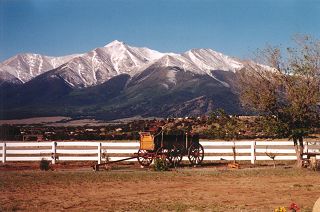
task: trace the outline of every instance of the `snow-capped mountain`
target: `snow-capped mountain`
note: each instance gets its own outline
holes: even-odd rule
[[[142,71],[150,67],[179,67],[183,70],[202,75],[207,75],[214,77],[210,71],[217,70],[230,71],[234,72],[242,68],[243,65],[240,61],[209,49],[194,49],[182,54],[166,53],[162,53],[146,48],[142,48],[132,47],[122,42],[116,40],[101,48],[96,49],[71,60],[53,72],[49,73],[52,75],[58,75],[65,79],[67,83],[74,87],[88,87],[100,84],[115,76],[122,74],[128,74],[131,76],[142,73]]]
[[[228,84],[218,79],[214,76],[212,72],[217,70],[222,71],[230,71],[234,73],[244,67],[244,64],[238,60],[222,54],[223,53],[216,52],[210,49],[193,49],[181,54],[167,53],[161,58],[153,62],[149,67],[162,67],[164,68],[169,67],[173,67],[177,68],[177,67],[183,71],[188,72],[199,75],[207,75],[211,77],[220,82],[226,86],[228,86]],[[175,74],[175,72],[171,72],[170,76],[172,81]]]
[[[215,70],[230,71],[234,72],[240,69],[244,66],[239,60],[232,58],[210,49],[193,49],[181,54],[166,53],[163,57],[156,61],[154,61],[154,65],[158,66],[167,67],[171,66],[174,67],[179,67],[186,71],[192,72],[196,74],[202,74],[200,75],[206,74],[211,76],[211,71]]]
[[[146,48],[140,48],[128,46],[122,42],[116,40],[103,47],[97,48],[80,56],[74,58],[52,72],[49,75],[58,75],[65,79],[65,81],[73,87],[88,87],[100,84],[115,76],[122,74],[128,74],[132,76],[137,73],[146,65],[163,56],[162,53]]]
[[[32,79],[37,76],[55,68],[65,63],[71,59],[78,56],[77,54],[73,55],[69,55],[60,57],[53,57],[41,55],[40,54],[24,53],[25,54],[20,54],[10,58],[6,60],[0,64],[0,80],[7,81],[24,83]]]
[[[98,48],[86,53],[71,55],[60,57],[52,57],[35,54],[20,54],[9,59],[0,64],[0,80],[5,81],[18,82],[25,83],[37,76],[53,69],[48,75],[48,77],[58,76],[63,78],[71,87],[88,87],[97,85],[105,82],[115,76],[122,74],[128,74],[132,76],[139,74],[144,70],[150,67],[178,67],[183,70],[202,75],[208,75],[214,78],[211,71],[216,70],[230,71],[234,72],[240,69],[244,66],[241,61],[222,54],[209,49],[193,49],[181,54],[167,53],[161,53],[157,51],[146,48],[133,47],[116,40],[102,47]]]
[[[232,58],[221,53],[214,51],[210,49],[193,49],[182,54],[183,56],[191,61],[196,65],[198,69],[204,71],[206,74],[211,75],[211,71],[214,70],[230,71],[234,72],[242,68],[243,68],[243,64],[238,60],[234,58]]]
[[[25,117],[61,115],[76,117],[89,116],[104,119],[114,119],[139,115],[144,116],[171,117],[208,114],[215,109],[222,108],[229,113],[233,114],[242,112],[234,85],[236,75],[240,69],[248,66],[248,62],[227,56],[210,49],[193,49],[180,54],[172,53],[161,53],[147,48],[133,47],[119,41],[114,41],[106,45],[83,54],[73,55],[57,58],[31,54],[18,55],[0,64],[0,99],[5,99],[0,108],[0,118],[21,118]]]

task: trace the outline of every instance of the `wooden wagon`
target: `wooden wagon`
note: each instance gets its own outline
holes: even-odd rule
[[[193,165],[198,165],[202,163],[204,156],[204,151],[203,147],[199,142],[199,136],[186,133],[180,134],[171,134],[167,135],[162,132],[154,135],[149,132],[140,132],[140,147],[137,156],[139,163],[143,166],[149,166],[155,158],[161,158],[166,160],[170,165],[177,166],[182,160],[183,156],[188,156],[189,161]]]

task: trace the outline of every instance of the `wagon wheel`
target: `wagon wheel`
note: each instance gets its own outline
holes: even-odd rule
[[[137,156],[138,161],[140,164],[141,165],[147,167],[151,164],[153,159],[152,155],[150,155],[150,153],[146,150],[139,149],[138,154],[138,158]]]
[[[189,147],[188,152],[188,158],[191,164],[194,165],[198,165],[202,163],[204,156],[204,149],[202,145],[200,144],[194,143]]]
[[[171,163],[169,159],[170,152],[171,150],[163,148],[164,147],[160,147],[157,151],[156,154],[156,158],[161,158],[159,159],[166,160],[164,161],[168,164],[172,164]]]
[[[181,147],[179,146],[174,146],[174,148],[170,150],[169,156],[168,160],[169,158],[170,163],[172,166],[176,166],[179,165],[182,160],[183,156],[183,151]]]

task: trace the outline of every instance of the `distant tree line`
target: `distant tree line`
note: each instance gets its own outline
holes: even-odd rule
[[[36,141],[39,134],[43,140],[139,140],[139,131],[151,131],[155,133],[163,127],[164,134],[181,134],[187,132],[198,134],[203,139],[214,139],[233,140],[244,139],[267,138],[287,138],[290,134],[286,125],[280,122],[274,116],[251,116],[245,117],[229,115],[221,109],[217,109],[208,116],[194,117],[183,119],[151,120],[138,120],[127,123],[102,126],[89,126],[67,127],[51,127],[39,125],[32,126],[28,125],[18,126],[4,125],[0,126],[0,140],[24,140]],[[310,127],[309,132],[319,133],[320,125],[311,129]]]

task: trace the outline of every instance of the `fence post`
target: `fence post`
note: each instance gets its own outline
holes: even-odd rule
[[[256,157],[255,153],[256,141],[252,141],[251,146],[251,164],[255,164]]]
[[[306,141],[304,147],[304,153],[308,153],[308,141]]]
[[[52,164],[55,164],[56,162],[56,150],[57,142],[53,141],[52,144]]]
[[[6,142],[4,142],[2,148],[2,163],[5,163],[6,161]]]
[[[98,159],[97,157],[98,161],[97,159],[99,165],[100,163],[101,165],[101,142],[99,142],[97,148],[98,146]]]

